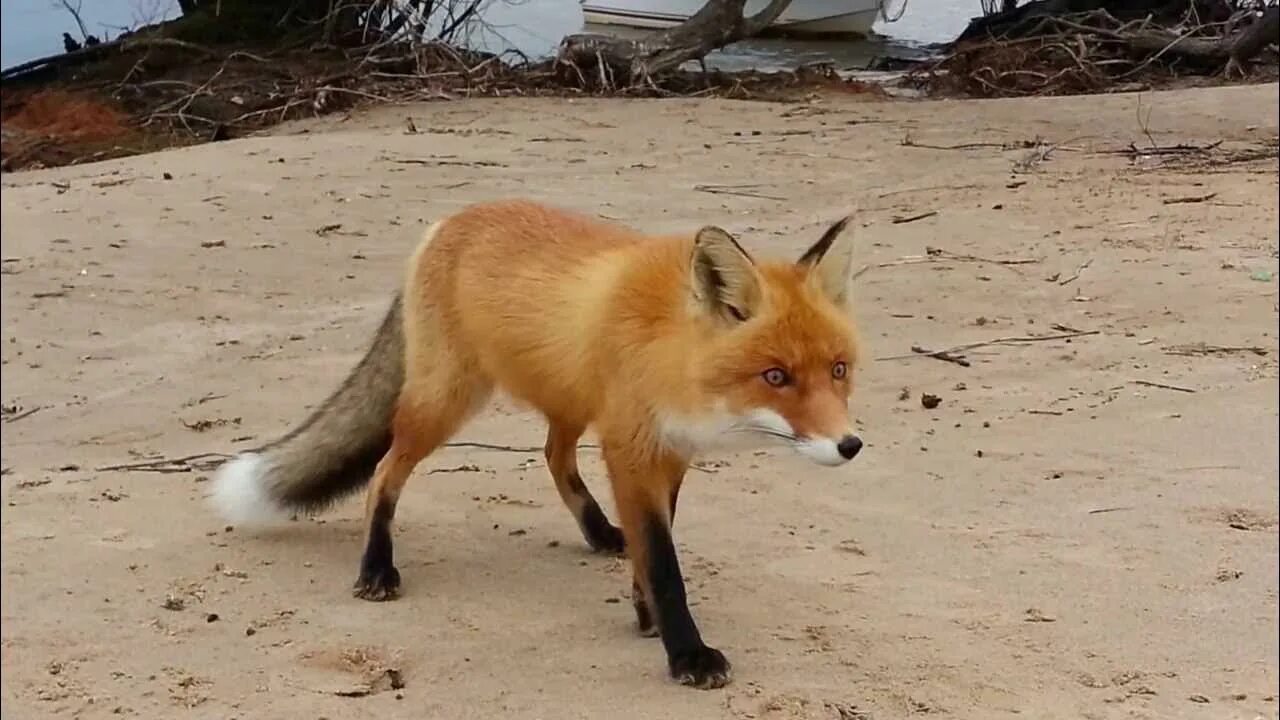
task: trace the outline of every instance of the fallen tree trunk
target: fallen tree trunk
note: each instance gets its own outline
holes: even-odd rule
[[[1216,68],[1234,64],[1235,69],[1242,70],[1241,65],[1253,59],[1269,45],[1280,41],[1280,6],[1272,5],[1262,15],[1240,29],[1217,36],[1195,35],[1196,27],[1184,32],[1157,28],[1143,29],[1131,32],[1109,31],[1079,26],[1081,32],[1093,32],[1126,44],[1137,54],[1144,55],[1179,57]]]
[[[1237,68],[1242,64],[1254,58],[1264,50],[1268,45],[1280,43],[1280,5],[1273,4],[1266,9],[1261,17],[1256,19],[1252,24],[1237,37],[1230,49],[1231,64]]]
[[[1166,24],[1174,24],[1190,11],[1202,22],[1208,23],[1225,21],[1232,15],[1232,9],[1227,0],[1033,0],[1020,6],[1009,7],[987,16],[972,19],[954,42],[994,39],[1014,39],[1039,34],[1044,19],[1101,11],[1120,21],[1148,18]]]
[[[1280,39],[1280,8],[1273,4],[1260,14],[1254,10],[1240,10],[1224,21],[1193,25],[1186,19],[1167,26],[1149,16],[1122,21],[1104,8],[1074,15],[1035,15],[1033,24],[1010,28],[1016,35],[953,43],[950,54],[923,71],[927,76],[926,85],[936,90],[956,90],[980,96],[1050,95],[1108,91],[1128,85],[1161,82],[1185,75],[1248,75],[1257,70],[1268,76],[1276,71],[1274,58],[1256,68],[1261,54]],[[1081,0],[1046,0],[1050,2],[1072,2]],[[1033,19],[1023,16],[1020,23]]]
[[[11,81],[28,74],[50,69],[59,69],[79,66],[102,59],[117,51],[124,52],[140,49],[166,48],[190,52],[207,58],[215,54],[212,50],[185,41],[162,37],[123,36],[114,40],[84,47],[65,53],[39,58],[0,70],[0,81]]]
[[[713,50],[758,34],[775,21],[790,4],[792,0],[772,0],[759,12],[749,17],[744,15],[745,0],[707,0],[700,10],[680,25],[639,40],[592,34],[578,34],[567,36],[561,44],[556,62],[574,69],[584,84],[598,85],[604,90],[650,82],[653,77],[675,70],[688,61],[701,59]]]

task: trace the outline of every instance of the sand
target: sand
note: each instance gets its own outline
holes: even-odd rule
[[[1131,158],[1102,149],[1221,141],[1234,152],[1275,143],[1278,99],[1276,85],[1020,101],[889,101],[827,97],[793,105],[702,100],[476,100],[387,109],[280,128],[275,134],[90,165],[6,175],[3,181],[3,698],[5,718],[877,718],[1277,718],[1277,175],[1275,158],[1189,167],[1177,157]],[[471,201],[526,195],[663,232],[722,223],[758,254],[798,254],[832,218],[858,207],[858,315],[867,346],[854,403],[865,452],[842,469],[819,468],[782,448],[715,457],[686,481],[676,538],[702,634],[735,662],[735,683],[720,691],[694,691],[668,681],[660,643],[635,635],[625,562],[589,553],[541,463],[542,421],[498,401],[457,439],[516,446],[515,452],[453,447],[424,462],[401,500],[396,533],[403,598],[379,605],[350,597],[361,546],[358,500],[269,533],[227,528],[207,507],[209,465],[171,474],[101,467],[252,447],[285,432],[341,380],[370,339],[409,251],[428,222]],[[964,350],[969,366],[909,354],[1006,337],[1075,335]],[[598,454],[583,450],[584,475],[612,514]],[[1059,148],[1039,153],[1018,145],[1038,137]]]

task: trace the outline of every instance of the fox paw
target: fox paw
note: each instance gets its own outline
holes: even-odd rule
[[[360,576],[353,586],[353,597],[375,602],[386,601],[394,599],[398,596],[401,579],[398,571],[393,565],[378,569],[362,569]]]
[[[618,554],[623,554],[625,550],[625,544],[623,533],[609,521],[594,499],[590,499],[585,505],[578,520],[585,539],[590,547],[596,552]]]
[[[587,539],[593,550],[599,553],[618,555],[625,555],[625,542],[623,534],[620,529],[605,521],[604,523],[593,528],[590,535]]]
[[[674,655],[669,659],[670,675],[681,684],[701,689],[711,689],[723,687],[731,682],[731,665],[721,652],[711,647],[703,645]]]

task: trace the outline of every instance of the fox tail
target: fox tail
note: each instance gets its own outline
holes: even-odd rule
[[[220,467],[214,480],[211,500],[224,517],[233,523],[260,524],[284,518],[299,511],[317,511],[362,488],[370,479],[378,463],[391,446],[393,416],[405,376],[405,342],[402,297],[397,293],[365,356],[341,385],[314,413],[288,434],[267,445],[238,455]]]

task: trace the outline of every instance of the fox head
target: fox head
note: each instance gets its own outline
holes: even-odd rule
[[[704,319],[706,332],[696,364],[704,411],[679,422],[681,430],[709,444],[731,435],[745,434],[780,440],[819,464],[833,466],[850,461],[860,450],[863,442],[853,433],[848,413],[856,355],[855,335],[849,307],[853,249],[851,237],[844,232],[850,218],[839,219],[795,262],[757,262],[722,228],[707,226],[698,231],[693,246],[690,271],[692,312]]]

